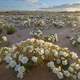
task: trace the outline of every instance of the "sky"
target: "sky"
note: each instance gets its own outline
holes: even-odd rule
[[[56,5],[69,4],[76,3],[80,3],[80,0],[0,0],[0,11],[4,11],[7,10],[5,11],[16,10],[33,10],[41,8],[50,7]]]

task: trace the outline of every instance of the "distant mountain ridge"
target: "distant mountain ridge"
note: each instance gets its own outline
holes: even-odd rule
[[[77,3],[73,4],[65,4],[57,6],[50,7],[44,8],[39,9],[39,10],[44,11],[57,11],[55,12],[62,11],[69,11],[67,12],[72,11],[72,12],[76,11],[80,11],[80,3]]]

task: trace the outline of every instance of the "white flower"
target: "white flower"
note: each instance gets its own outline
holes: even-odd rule
[[[39,53],[39,55],[43,55],[44,53],[44,49],[42,48],[37,47],[35,50],[37,50],[35,51]]]
[[[76,40],[72,41],[72,45],[75,45],[76,41],[74,41]]]
[[[35,40],[35,38],[31,38],[33,39],[27,39],[27,41],[29,41],[34,42]]]
[[[28,47],[27,45],[27,49],[30,54],[33,50],[33,45],[29,45]]]
[[[15,66],[15,70],[17,73],[20,66],[20,64],[18,64]]]
[[[68,50],[68,48],[66,47],[63,49]]]
[[[19,66],[18,69],[19,74],[20,73],[24,73],[26,71],[24,66]]]
[[[47,66],[51,68],[52,68],[56,67],[54,66],[54,62],[52,61],[51,61],[49,62],[48,62]]]
[[[62,52],[61,50],[59,53],[60,56],[63,56],[64,54],[63,50]]]
[[[5,54],[8,54],[10,52],[6,51],[5,50]]]
[[[62,60],[58,59],[56,60],[57,64],[60,64],[62,62],[60,61]]]
[[[13,68],[16,66],[16,63],[13,59],[12,61],[10,61],[9,65],[12,69]]]
[[[58,52],[55,50],[52,51],[55,57],[58,57]]]
[[[60,51],[59,54],[61,56],[67,57],[68,55],[69,54],[63,51]]]
[[[55,46],[58,51],[60,48],[58,45],[53,45]]]
[[[32,59],[33,62],[36,63],[38,59],[37,57],[33,56]]]
[[[24,55],[20,55],[19,57],[19,61],[21,61],[21,63],[26,64],[28,62],[28,58],[23,56]]]
[[[28,62],[28,58],[27,57],[23,57],[21,60],[22,63],[25,64]]]
[[[57,74],[59,72],[58,68],[53,68],[52,71],[53,73]]]
[[[53,46],[53,44],[48,42],[47,43],[48,46]]]
[[[80,69],[80,65],[78,64],[76,64],[75,67],[76,70],[79,70]]]
[[[45,51],[45,55],[48,55],[49,54],[49,50],[47,48]]]
[[[58,41],[58,35],[56,33],[54,34],[56,41]]]
[[[20,62],[23,56],[21,53],[19,56],[19,60]]]
[[[7,41],[7,37],[6,36],[2,36],[2,39],[6,42]]]
[[[62,72],[59,72],[58,71],[57,76],[59,79],[63,79],[64,77]]]
[[[67,60],[66,60],[62,61],[63,66],[64,65],[67,65],[68,64]]]
[[[61,67],[57,68],[55,66],[52,70],[53,73],[57,74],[61,71]]]
[[[44,41],[42,40],[38,40],[37,43],[42,46],[43,46]]]
[[[68,71],[64,71],[64,75],[67,77],[71,76],[70,75],[70,72]]]
[[[12,49],[13,51],[17,48],[16,45],[12,45]]]
[[[24,75],[23,77],[24,73],[19,72],[17,75],[17,78],[22,79],[23,79]]]
[[[12,57],[8,55],[7,56],[6,55],[4,59],[6,63],[10,63],[11,60],[12,62]]]
[[[74,71],[73,67],[69,67],[68,69],[70,72],[74,72]]]
[[[66,57],[69,55],[67,52],[64,52],[63,56]]]
[[[40,50],[39,54],[42,55],[44,54],[44,49],[42,48],[40,48]]]
[[[80,72],[78,72],[77,76],[79,80],[80,80]]]
[[[77,80],[77,76],[76,75],[72,75],[73,80]]]
[[[77,53],[72,52],[70,53],[71,55],[73,60],[77,59],[78,57]]]
[[[71,64],[71,67],[75,67],[76,63],[75,62]]]

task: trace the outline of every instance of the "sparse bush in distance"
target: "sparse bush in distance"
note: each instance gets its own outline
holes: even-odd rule
[[[5,29],[6,29],[6,33],[10,35],[11,34],[15,33],[16,32],[16,28],[13,26],[6,26]]]

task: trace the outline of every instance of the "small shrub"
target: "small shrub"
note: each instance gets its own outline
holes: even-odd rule
[[[35,38],[40,39],[42,39],[43,35],[43,32],[40,30],[34,32],[30,32],[30,35]]]
[[[75,37],[73,37],[70,39],[71,43],[75,48],[76,46],[79,51],[80,49],[80,35],[75,35]]]
[[[44,40],[48,42],[57,42],[58,40],[58,36],[55,32],[54,34],[51,34],[46,37],[44,37]]]
[[[12,26],[7,26],[6,29],[6,33],[10,35],[11,34],[15,33],[16,32],[16,28]]]
[[[37,39],[41,39],[48,42],[58,42],[58,35],[56,33],[50,34],[46,36],[44,36],[43,32],[40,30],[39,30],[35,32],[30,32],[30,35],[35,38]]]

